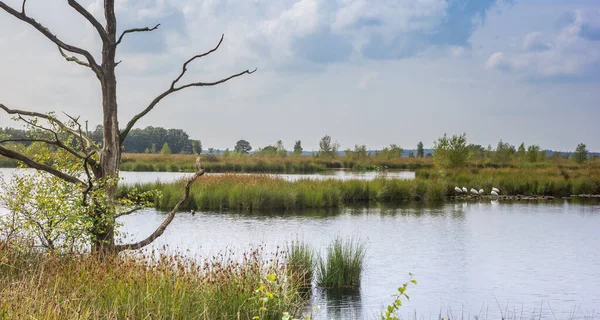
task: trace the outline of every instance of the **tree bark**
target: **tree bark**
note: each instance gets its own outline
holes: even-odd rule
[[[94,238],[93,247],[95,251],[113,251],[115,246],[114,237],[114,217],[116,213],[115,199],[116,195],[117,183],[119,177],[118,170],[121,156],[118,117],[117,87],[115,70],[116,40],[116,19],[114,11],[114,1],[109,0],[105,0],[105,11],[107,40],[103,41],[103,45],[101,66],[103,77],[101,80],[103,117],[103,145],[100,154],[100,170],[98,178],[102,180],[108,179],[112,182],[107,185],[107,202],[103,212],[98,213],[102,215],[97,217],[93,237]]]

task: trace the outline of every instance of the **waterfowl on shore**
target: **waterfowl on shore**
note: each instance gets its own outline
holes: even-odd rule
[[[460,188],[456,186],[455,189],[454,187],[455,192],[460,193],[462,193],[462,189],[460,189]]]
[[[479,195],[479,193],[476,189],[472,188],[471,188],[470,192],[475,195]]]
[[[484,194],[484,189],[480,189],[478,192],[480,193],[478,194],[482,194],[480,195]]]
[[[495,186],[494,188],[493,186],[492,191],[496,191],[494,192],[499,193],[500,192],[499,189],[498,190]]]
[[[498,196],[498,192],[494,190],[492,190],[491,193],[491,195]]]
[[[468,192],[467,188],[463,186],[462,189],[462,190],[464,193],[468,193]]]

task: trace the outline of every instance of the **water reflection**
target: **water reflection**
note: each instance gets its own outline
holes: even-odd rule
[[[436,318],[440,314],[461,312],[495,320],[501,315],[495,299],[504,307],[524,309],[524,315],[539,311],[541,301],[546,307],[549,302],[557,318],[568,318],[573,306],[578,304],[581,316],[600,308],[600,260],[600,207],[598,203],[582,205],[574,202],[557,201],[544,203],[472,201],[441,204],[409,204],[394,208],[387,206],[354,207],[339,209],[297,211],[292,213],[264,212],[251,214],[208,212],[178,215],[162,237],[157,240],[155,248],[167,244],[182,251],[189,250],[189,255],[207,256],[228,248],[242,251],[251,246],[265,244],[267,252],[296,238],[303,239],[322,253],[329,242],[337,236],[359,238],[367,243],[367,259],[359,295],[355,293],[340,295],[318,291],[313,294],[312,303],[322,307],[315,315],[315,319],[373,318],[389,304],[398,286],[407,281],[411,271],[420,284],[410,287],[411,300],[400,310],[404,318],[413,318],[415,310],[419,318]],[[164,213],[149,210],[123,219],[123,231],[131,233],[131,241],[144,236],[164,220]],[[551,316],[549,308],[542,308],[543,318]]]
[[[315,301],[319,307],[318,310],[314,311],[314,318],[325,319],[361,319],[363,316],[362,302],[360,289],[345,288],[337,289],[328,288],[330,289],[315,289],[315,295],[319,298]]]

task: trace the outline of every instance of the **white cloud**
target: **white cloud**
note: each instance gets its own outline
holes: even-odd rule
[[[574,77],[593,76],[593,72],[600,66],[600,45],[594,41],[590,41],[580,36],[582,27],[589,19],[584,12],[576,11],[572,22],[563,27],[558,33],[551,37],[539,32],[532,32],[523,37],[522,52],[496,52],[489,56],[486,67],[506,71],[513,71],[535,78],[562,77],[560,76]]]
[[[545,51],[551,49],[555,45],[551,41],[546,39],[544,34],[540,32],[533,32],[526,35],[523,40],[523,50],[528,52],[535,51]]]

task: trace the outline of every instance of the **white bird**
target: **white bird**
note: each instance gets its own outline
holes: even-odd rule
[[[468,192],[467,188],[463,186],[462,189],[462,190],[464,193],[468,193]]]
[[[494,190],[492,190],[491,193],[492,195],[497,196],[498,196],[498,192],[497,192]]]
[[[471,188],[470,192],[473,194],[478,195],[479,194],[477,190],[473,188]]]
[[[484,189],[480,189],[478,192],[480,193],[478,194],[484,194]]]
[[[499,193],[500,192],[499,189],[498,189],[494,187],[493,186],[492,191],[496,191],[494,192]]]
[[[460,193],[462,193],[462,189],[458,188],[460,187],[456,187],[454,188],[455,192]]]

